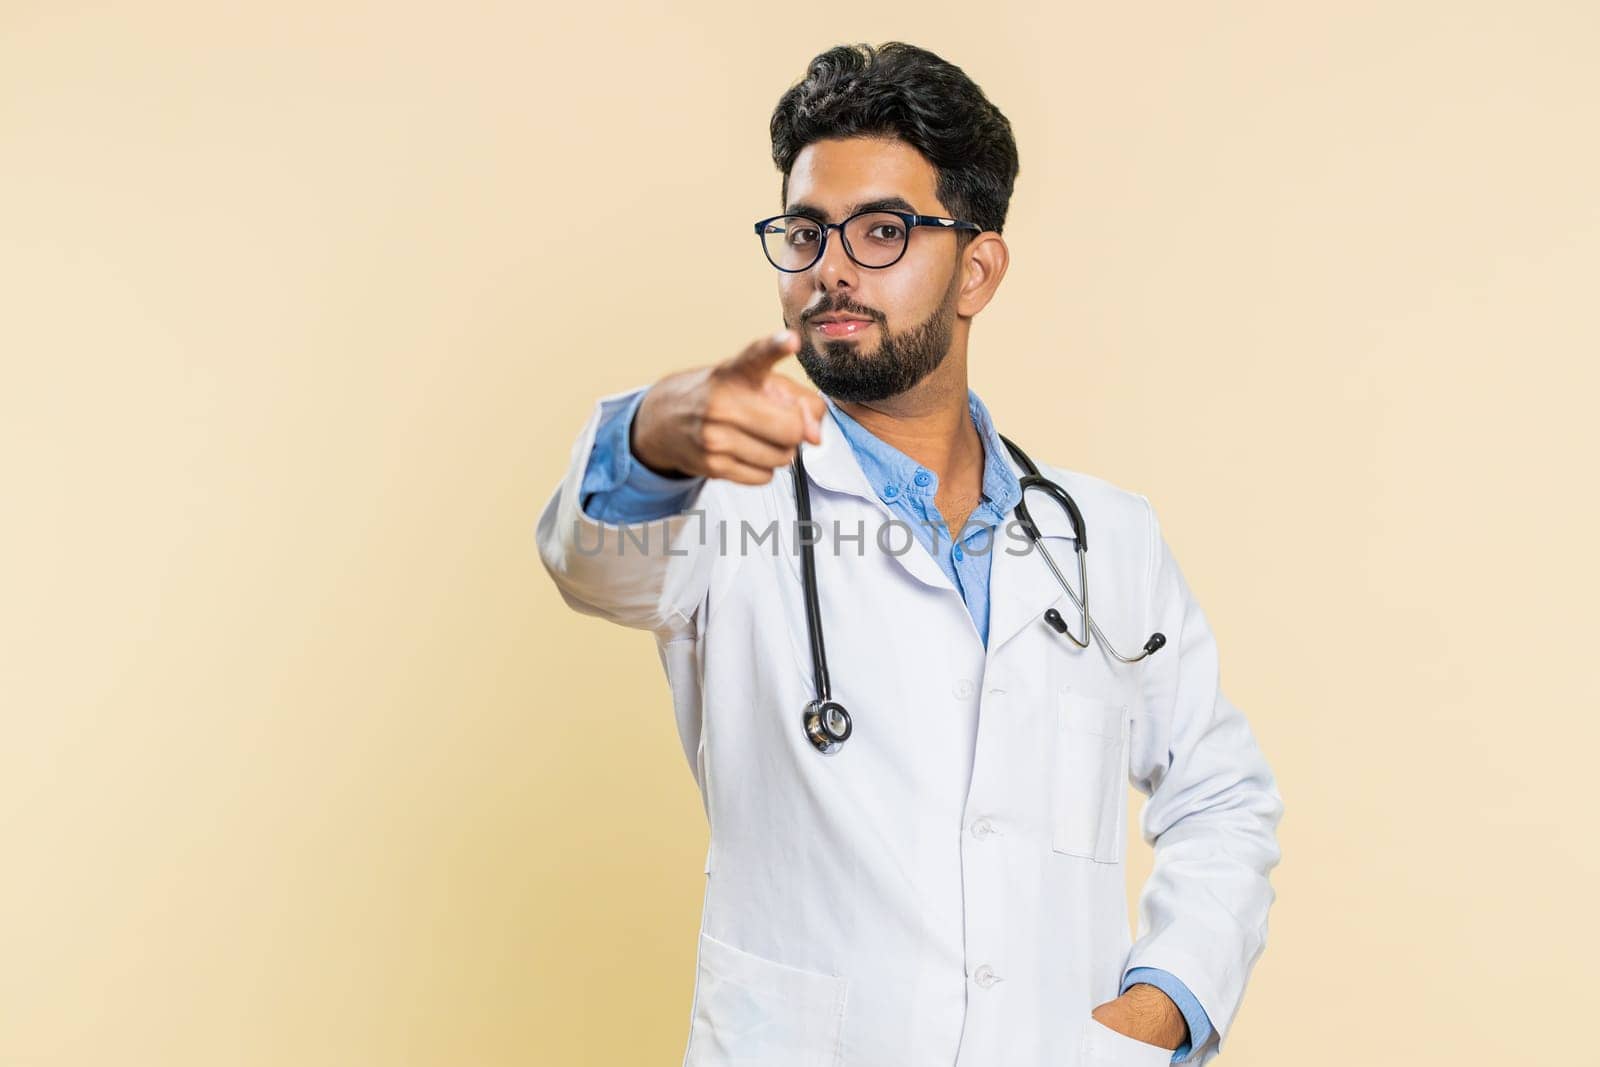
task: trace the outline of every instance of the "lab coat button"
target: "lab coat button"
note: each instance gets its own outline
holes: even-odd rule
[[[972,831],[974,836],[980,838],[984,838],[995,835],[998,831],[992,821],[986,818],[979,818],[973,825]]]
[[[999,976],[995,974],[990,966],[986,964],[980,966],[974,971],[973,978],[979,986],[986,989],[990,988],[996,983],[1001,980]]]
[[[969,679],[958,679],[953,686],[953,692],[956,698],[964,700],[973,697],[975,690],[975,684]]]

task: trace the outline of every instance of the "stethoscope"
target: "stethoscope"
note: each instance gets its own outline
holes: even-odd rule
[[[1074,635],[1058,611],[1052,607],[1042,617],[1055,631],[1086,650],[1092,633],[1115,658],[1125,663],[1136,663],[1160,649],[1167,640],[1161,632],[1153,633],[1137,657],[1123,657],[1102,633],[1087,609],[1086,526],[1080,510],[1068,491],[1041,475],[1032,460],[1007,437],[998,435],[1021,467],[1027,472],[1020,479],[1022,495],[1013,511],[1036,549],[1043,553],[1049,569],[1080,611],[1083,640]],[[832,699],[817,595],[813,538],[802,536],[800,540],[805,606],[817,697],[805,706],[803,717],[805,736],[823,754],[835,754],[852,733],[852,717],[842,705]],[[1046,548],[1024,502],[1028,489],[1041,489],[1064,509],[1073,525],[1081,599],[1071,588]],[[799,450],[791,463],[798,516],[803,529],[810,530],[811,516],[809,486]]]

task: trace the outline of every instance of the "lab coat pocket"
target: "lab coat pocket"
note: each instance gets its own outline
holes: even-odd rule
[[[702,932],[690,1036],[684,1067],[746,1067],[757,1064],[791,1067],[836,1067],[839,1060],[848,982],[844,977],[798,969],[741,950]]]
[[[1115,864],[1123,860],[1129,727],[1129,718],[1124,704],[1063,690],[1058,693],[1058,715],[1052,805],[1054,851]]]
[[[1115,1030],[1091,1016],[1087,1022],[1081,1046],[1080,1067],[1162,1067],[1171,1062],[1173,1050],[1144,1042]]]

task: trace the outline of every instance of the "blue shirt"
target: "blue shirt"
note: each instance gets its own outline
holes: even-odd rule
[[[824,395],[824,401],[847,439],[860,466],[880,500],[908,524],[962,596],[975,627],[986,647],[988,634],[990,565],[996,545],[984,539],[999,536],[1006,517],[1021,497],[1020,482],[1005,458],[1007,451],[983,403],[969,387],[968,407],[985,449],[982,497],[960,532],[947,533],[935,500],[939,476],[876,436]],[[648,469],[633,456],[629,446],[632,421],[649,386],[645,386],[600,423],[578,496],[589,517],[615,523],[650,521],[683,511],[705,478],[664,476]],[[1158,987],[1174,1001],[1188,1024],[1189,1038],[1173,1052],[1172,1062],[1179,1062],[1210,1038],[1213,1028],[1207,1014],[1188,988],[1167,970],[1138,966],[1123,976],[1120,992],[1139,982]]]

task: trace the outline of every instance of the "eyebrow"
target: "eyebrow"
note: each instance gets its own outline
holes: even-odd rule
[[[848,207],[843,217],[848,217],[862,211],[877,210],[899,210],[914,214],[917,213],[913,205],[901,196],[891,196],[864,201]],[[808,216],[826,222],[833,221],[826,211],[808,202],[800,201],[788,206],[783,213]]]

